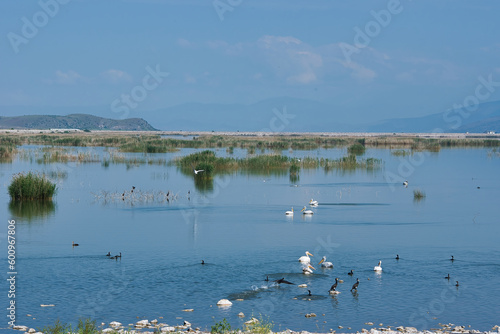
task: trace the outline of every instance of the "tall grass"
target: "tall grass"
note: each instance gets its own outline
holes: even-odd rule
[[[43,175],[31,172],[27,173],[28,174],[22,173],[16,174],[8,188],[8,192],[12,200],[51,200],[56,191],[56,185],[51,182]]]

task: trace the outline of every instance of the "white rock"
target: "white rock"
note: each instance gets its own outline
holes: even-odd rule
[[[244,323],[247,325],[251,325],[252,324],[259,323],[259,320],[255,318],[252,318]]]
[[[137,321],[135,325],[138,327],[145,327],[149,325],[149,321],[147,320],[139,320],[141,321]]]
[[[118,327],[122,326],[122,323],[115,321],[111,322],[109,325],[112,327]]]
[[[151,319],[151,324],[156,325],[158,322],[158,320],[156,319],[152,320]]]
[[[163,332],[173,332],[175,331],[175,327],[171,326],[165,326],[167,327],[162,327],[160,330]]]
[[[222,299],[217,302],[217,306],[231,306],[232,304],[233,303],[226,299]]]
[[[15,330],[26,331],[28,330],[28,327],[27,326],[15,325],[17,326],[13,326],[14,331]]]
[[[238,315],[238,317],[245,317],[244,313],[242,312],[241,311]]]
[[[33,328],[29,328],[28,333],[34,333],[37,331]]]
[[[110,333],[115,332],[115,329],[111,328],[106,328],[101,331],[103,333]]]

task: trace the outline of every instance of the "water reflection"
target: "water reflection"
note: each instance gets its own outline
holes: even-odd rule
[[[56,205],[52,200],[40,201],[13,201],[11,200],[9,204],[9,211],[14,217],[23,219],[29,221],[40,218],[47,218],[55,213]]]

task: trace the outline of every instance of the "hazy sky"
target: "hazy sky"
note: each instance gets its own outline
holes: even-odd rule
[[[500,0],[386,0],[382,1],[290,0],[46,0],[36,1],[2,0],[0,4],[0,106],[110,106],[110,110],[124,104],[134,104],[137,111],[162,108],[187,102],[216,103],[254,103],[267,98],[287,96],[303,98],[327,103],[352,116],[352,121],[417,116],[443,111],[477,93],[480,77],[493,83],[481,90],[480,102],[500,99],[500,67]]]

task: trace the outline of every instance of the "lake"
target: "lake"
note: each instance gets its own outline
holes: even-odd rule
[[[16,324],[37,328],[52,325],[57,319],[75,324],[79,318],[88,317],[103,322],[119,321],[126,325],[142,319],[155,319],[176,326],[187,320],[195,327],[208,330],[214,323],[226,318],[235,329],[252,316],[274,322],[274,331],[287,329],[325,332],[331,329],[352,332],[370,327],[366,322],[388,326],[412,326],[422,329],[437,328],[439,323],[452,323],[486,331],[500,322],[500,285],[500,220],[500,157],[489,149],[443,149],[437,153],[419,153],[403,157],[393,155],[389,149],[368,149],[362,158],[374,157],[384,161],[383,167],[375,170],[301,169],[299,179],[291,181],[288,171],[268,173],[237,172],[216,176],[210,185],[195,184],[195,176],[183,173],[169,161],[199,150],[188,149],[166,154],[119,154],[129,163],[40,163],[41,146],[21,146],[23,152],[11,162],[0,164],[2,216],[4,220],[2,266],[6,279],[8,270],[6,240],[8,220],[15,219],[16,255]],[[7,189],[13,174],[29,170],[44,172],[57,184],[58,191],[51,205],[10,205]],[[307,156],[335,159],[346,155],[346,149],[319,149],[310,151],[285,151],[281,153],[300,159]],[[310,251],[314,274],[303,275],[298,258]],[[79,148],[78,150],[99,158],[109,155],[110,150],[102,148]],[[341,293],[333,297],[328,292],[336,277],[342,280],[337,289]],[[334,269],[323,269],[318,264],[323,255],[334,264]],[[228,298],[233,304],[228,309],[216,306],[217,300]],[[283,277],[296,285],[276,285],[272,281]],[[416,188],[426,193],[423,199],[415,201],[413,192]],[[300,211],[305,205],[315,213],[305,217]],[[7,293],[8,285],[4,284],[4,311],[8,306]],[[377,273],[372,269],[380,260],[384,271]],[[123,255],[117,260],[108,259],[107,252]],[[358,277],[360,282],[357,292],[349,292]],[[245,156],[247,151],[235,149],[233,156]],[[312,198],[320,203],[316,208],[307,205]],[[295,213],[293,218],[284,215],[292,206]],[[218,149],[216,155],[229,156],[225,149]],[[5,315],[1,328],[6,328],[8,319]],[[316,313],[316,317],[306,318],[307,313]]]

